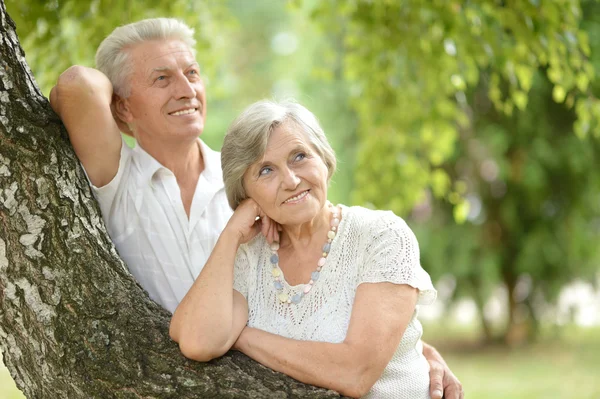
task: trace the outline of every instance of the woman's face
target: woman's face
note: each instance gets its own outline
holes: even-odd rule
[[[268,141],[266,151],[262,159],[250,166],[244,175],[244,184],[248,196],[253,199],[270,218],[282,225],[299,225],[310,221],[315,218],[325,205],[327,198],[327,182],[328,170],[318,153],[314,150],[302,132],[292,123],[287,123],[274,129]]]

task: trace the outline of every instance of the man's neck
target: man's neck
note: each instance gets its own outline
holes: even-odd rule
[[[199,176],[204,169],[205,164],[200,146],[200,140],[197,138],[193,140],[182,141],[175,143],[151,143],[137,141],[139,145],[162,165],[171,171],[175,175],[180,186],[190,181],[196,182]]]
[[[181,199],[187,216],[189,219],[191,211],[191,205],[200,174],[204,171],[205,165],[204,158],[200,146],[200,141],[197,137],[196,140],[167,145],[162,143],[158,145],[148,145],[148,143],[138,143],[143,149],[165,167],[173,172],[180,190]]]

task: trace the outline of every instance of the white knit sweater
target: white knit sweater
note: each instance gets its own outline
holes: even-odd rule
[[[270,250],[263,236],[259,234],[255,239],[241,246],[237,254],[234,272],[234,288],[247,298],[249,309],[249,326],[293,339],[338,343],[345,339],[351,315],[356,289],[362,283],[391,282],[397,284],[407,284],[419,289],[418,305],[431,304],[437,297],[429,276],[420,265],[418,243],[413,233],[401,218],[388,211],[375,211],[359,207],[342,207],[342,211],[337,236],[333,241],[327,262],[309,294],[304,297],[299,304],[284,304],[279,301],[271,273]],[[422,328],[415,311],[397,349],[382,375],[365,398],[422,399],[429,398],[429,366],[423,355],[421,342]],[[292,287],[284,280],[284,292],[298,292],[304,288],[304,284]]]

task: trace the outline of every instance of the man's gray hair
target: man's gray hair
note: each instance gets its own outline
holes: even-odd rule
[[[243,182],[244,175],[248,168],[264,156],[269,138],[274,129],[283,125],[296,127],[305,135],[312,147],[320,157],[328,169],[328,182],[335,172],[336,164],[335,154],[328,141],[315,115],[307,109],[294,101],[289,100],[281,102],[263,100],[250,105],[230,126],[224,139],[224,143],[221,151],[221,159],[224,183],[229,204],[234,211],[243,200],[248,197]]]
[[[129,80],[133,68],[128,49],[135,45],[146,41],[174,39],[180,40],[189,46],[194,56],[196,42],[194,38],[194,30],[184,23],[176,19],[170,18],[156,18],[143,20],[116,28],[109,36],[104,39],[98,48],[96,55],[96,68],[105,74],[112,83],[114,92],[125,99],[129,96],[131,88]]]

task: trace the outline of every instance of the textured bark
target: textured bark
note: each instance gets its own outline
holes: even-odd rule
[[[186,360],[168,336],[169,314],[149,298],[128,273],[108,237],[96,204],[61,123],[39,90],[26,63],[16,35],[13,22],[7,15],[4,3],[0,0],[0,341],[4,354],[4,361],[19,388],[30,398],[188,398],[211,397],[236,398],[331,398],[340,396],[334,392],[307,386],[264,367],[238,353],[230,353],[217,361],[202,364]]]

